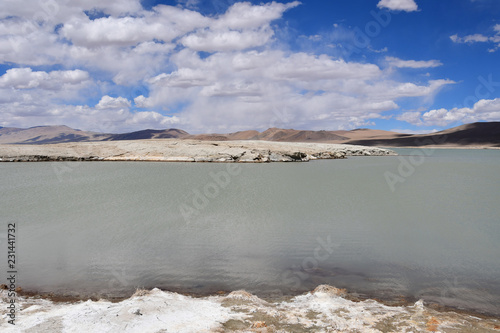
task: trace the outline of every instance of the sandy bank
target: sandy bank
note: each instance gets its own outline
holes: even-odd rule
[[[345,291],[326,285],[317,287],[313,292],[282,301],[268,302],[244,291],[235,291],[226,296],[214,296],[195,298],[157,289],[150,291],[140,291],[130,298],[118,303],[112,303],[106,300],[71,303],[56,303],[43,299],[19,297],[15,300],[17,308],[15,326],[7,323],[8,317],[4,312],[0,331],[5,332],[218,332],[437,332],[498,332],[500,328],[500,321],[494,318],[482,319],[470,315],[451,312],[439,312],[427,307],[420,301],[408,306],[387,306],[372,300],[353,302],[343,297]],[[2,291],[0,305],[5,309],[8,303],[6,292]]]
[[[396,155],[392,150],[371,147],[337,144],[254,141],[209,141],[167,139],[169,140],[145,140],[66,143],[42,145],[0,145],[0,161],[65,161],[78,160],[101,161],[165,161],[188,162],[282,162],[305,161],[317,159],[341,159],[350,156],[375,156]]]

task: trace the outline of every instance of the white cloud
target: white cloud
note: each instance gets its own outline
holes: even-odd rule
[[[237,51],[255,47],[261,46],[267,43],[273,35],[273,31],[269,28],[264,28],[257,30],[243,31],[243,32],[232,30],[221,31],[201,30],[195,33],[181,39],[181,43],[185,46],[197,51],[213,52],[220,51],[224,52],[231,51]]]
[[[170,127],[171,125],[179,123],[179,118],[175,116],[171,117],[167,117],[160,114],[156,112],[150,111],[139,112],[135,113],[125,121],[126,124],[135,128],[163,128]]]
[[[101,99],[97,105],[96,104],[96,109],[119,109],[128,108],[131,106],[131,102],[126,99],[127,98],[120,97],[114,98],[107,95],[106,95],[101,98]]]
[[[422,124],[427,126],[432,125],[443,126],[460,121],[465,118],[472,113],[472,110],[466,108],[460,109],[453,109],[449,111],[443,108],[439,109],[431,110],[422,115]]]
[[[158,129],[169,128],[180,122],[179,118],[175,116],[171,117],[152,111],[133,112],[130,108],[130,102],[121,97],[115,98],[104,96],[97,106],[93,107],[85,105],[59,105],[45,101],[42,103],[33,103],[33,101],[23,101],[22,98],[17,100],[14,104],[19,108],[13,111],[7,104],[2,103],[1,92],[0,93],[0,111],[3,116],[0,125],[6,127],[19,125],[18,118],[22,117],[22,127],[28,127],[42,125],[57,125],[64,124],[71,127],[106,133],[114,133],[138,130],[147,128]]]
[[[61,81],[62,83],[77,84],[89,79],[89,73],[85,71],[80,70],[76,69],[78,70],[57,71],[53,71],[49,73],[52,79],[56,79]]]
[[[254,5],[248,2],[236,2],[221,14],[203,15],[195,10],[160,4],[150,10],[143,9],[139,0],[120,0],[116,1],[78,0],[67,2],[28,0],[21,7],[16,1],[8,0],[2,6],[2,14],[10,17],[0,20],[0,64],[17,64],[0,77],[0,111],[2,115],[0,126],[26,126],[64,124],[77,128],[111,132],[175,126],[193,132],[230,131],[254,128],[263,129],[274,126],[319,129],[345,129],[372,124],[374,119],[385,118],[384,112],[398,109],[400,100],[409,98],[430,99],[443,87],[455,82],[443,79],[418,83],[397,79],[397,69],[402,67],[431,68],[441,65],[438,60],[419,61],[388,58],[394,69],[384,70],[369,62],[348,61],[327,55],[292,51],[275,43],[276,36],[280,36],[273,22],[282,18],[285,12],[299,5],[297,1],[288,3],[270,2]],[[396,10],[418,10],[413,1],[381,1],[378,6]],[[37,67],[46,69],[53,65],[62,70],[43,71],[30,69]],[[197,2],[188,0],[192,9]],[[35,18],[40,13],[45,14],[42,19]],[[96,14],[87,16],[84,11]]]
[[[87,17],[75,17],[66,22],[61,30],[61,35],[70,40],[77,46],[93,47],[108,46],[133,46],[139,43],[155,39],[165,42],[169,42],[178,37],[192,33],[181,40],[184,45],[198,51],[206,51],[210,52],[219,51],[239,50],[265,44],[274,33],[269,26],[270,22],[281,17],[284,11],[297,6],[299,2],[284,4],[274,2],[258,6],[252,5],[247,2],[240,2],[230,7],[225,14],[214,18],[206,17],[194,11],[163,5],[156,6],[152,12],[142,11],[140,16],[112,17],[107,17],[91,20]]]
[[[247,2],[236,3],[227,10],[225,14],[215,19],[203,29],[199,29],[195,32],[182,38],[181,43],[187,47],[197,51],[214,52],[220,51],[224,52],[231,51],[238,51],[261,46],[267,43],[272,37],[274,33],[269,24],[273,21],[281,17],[285,11],[298,6],[301,2],[295,1],[287,4],[278,3],[274,2],[255,6]]]
[[[376,65],[355,63],[348,63],[342,60],[333,60],[324,54],[318,57],[303,53],[296,53],[289,57],[283,58],[271,68],[269,74],[279,79],[311,81],[332,79],[330,80],[341,79],[367,79],[377,77],[381,75],[381,71]]]
[[[38,25],[37,23],[24,18],[11,18],[2,20],[0,24],[0,63],[10,63],[33,66],[46,65],[53,65],[61,62],[64,56],[65,45],[58,45],[58,39],[56,35],[51,32],[52,26]]]
[[[462,38],[456,34],[451,36],[450,37],[450,38],[453,42],[458,43],[470,43],[483,42],[487,42],[491,39],[490,38],[484,35],[480,34],[469,35]]]
[[[92,0],[76,0],[66,1],[48,0],[44,1],[34,0],[24,0],[21,6],[17,0],[2,0],[2,15],[9,16],[23,17],[35,21],[53,23],[57,23],[64,22],[68,17],[81,16],[85,16],[84,11],[96,11],[115,16],[121,16],[133,13],[136,13],[142,9],[140,0],[116,0],[112,1]]]
[[[280,18],[286,10],[296,7],[301,4],[299,1],[295,1],[286,4],[274,2],[257,6],[255,6],[248,2],[244,2],[236,3],[227,10],[227,12],[214,22],[212,28],[216,29],[257,29],[268,24],[272,21]]]
[[[488,50],[490,52],[494,52],[500,48],[500,24],[496,24],[493,28],[494,34],[489,36],[482,34],[476,34],[468,35],[463,37],[459,37],[456,33],[449,38],[455,43],[464,43],[468,44],[479,43],[492,43],[496,45]]]
[[[489,38],[488,37],[481,34],[475,34],[473,35],[465,36],[463,42],[466,43],[484,42],[488,42],[489,40]]]
[[[208,71],[204,71],[200,69],[194,68],[181,68],[176,71],[172,73],[168,74],[164,73],[157,76],[149,80],[148,82],[154,85],[160,85],[172,87],[188,88],[191,87],[205,86],[210,85],[214,83],[214,78],[212,73]]]
[[[457,83],[455,81],[447,79],[439,79],[437,80],[430,80],[428,81],[429,85],[427,86],[417,86],[410,83],[410,84],[406,83],[405,86],[415,86],[410,89],[410,90],[414,91],[415,96],[430,96],[437,93],[438,92],[444,87],[447,85],[453,84]],[[407,96],[411,95],[407,92]]]
[[[419,97],[428,98],[432,97],[440,91],[445,85],[455,84],[455,82],[451,80],[430,80],[427,85],[419,85],[409,82],[403,82],[405,83],[390,81],[383,81],[368,87],[362,93],[369,95],[374,99],[380,98],[393,100],[408,97]]]
[[[238,81],[233,82],[221,83],[217,82],[210,86],[203,88],[200,92],[200,96],[206,96],[210,97],[214,96],[223,97],[223,96],[228,97],[233,96],[237,97],[250,96],[262,96],[263,92],[260,85],[252,82]]]
[[[363,123],[368,124],[370,119],[381,118],[381,112],[398,109],[397,99],[412,97],[429,97],[435,95],[443,86],[455,83],[450,80],[430,80],[427,85],[419,85],[412,83],[402,83],[388,80],[378,66],[371,64],[352,63],[333,59],[327,55],[318,56],[302,53],[288,54],[282,51],[252,51],[233,53],[217,53],[203,59],[195,52],[185,50],[172,59],[178,69],[172,73],[159,75],[149,81],[152,85],[149,97],[140,97],[139,103],[149,107],[181,104],[187,103],[182,120],[192,131],[221,131],[220,125],[230,123],[233,130],[248,128],[263,129],[274,126],[301,126],[318,129],[325,128],[351,128]]]
[[[161,68],[167,67],[169,56],[176,45],[151,42],[144,42],[136,46],[124,49],[113,47],[88,48],[82,47],[72,47],[69,53],[69,57],[83,66],[93,69],[104,71],[112,75],[113,82],[120,85],[131,85],[154,76]]]
[[[141,95],[134,98],[134,103],[137,108],[148,108],[153,106],[148,104],[148,99],[143,95]]]
[[[77,46],[85,46],[92,47],[118,45],[119,46],[126,46],[135,45],[140,42],[149,40],[159,36],[164,40],[170,41],[176,35],[166,33],[159,34],[163,27],[160,25],[150,25],[142,18],[137,18],[127,17],[119,18],[108,17],[90,21],[88,18],[75,20],[66,23],[61,30],[61,35],[70,40]]]
[[[85,71],[80,70],[64,71],[54,71],[50,72],[38,71],[34,71],[30,68],[13,68],[6,71],[4,75],[0,76],[0,88],[29,89],[39,88],[41,89],[54,90],[61,89],[63,85],[75,85],[83,82],[89,80],[89,74]]]
[[[401,68],[431,68],[438,67],[443,65],[440,61],[436,60],[421,61],[409,60],[402,60],[398,58],[394,57],[386,57],[385,59],[389,64],[391,66]]]
[[[396,11],[404,11],[408,12],[417,11],[418,7],[414,0],[380,0],[378,4],[377,5],[378,8],[384,8]]]
[[[396,119],[405,121],[411,124],[419,126],[446,126],[458,122],[467,123],[481,121],[500,121],[500,98],[488,100],[485,99],[477,101],[472,108],[455,108],[448,110],[444,108],[431,110],[425,113],[417,112],[410,112],[404,113]]]
[[[437,132],[440,130],[434,129],[428,129],[430,130],[420,129],[415,130],[409,129],[392,129],[389,131],[393,132],[405,134],[428,134]]]
[[[107,17],[91,20],[87,17],[73,18],[64,24],[60,32],[62,36],[70,40],[77,46],[95,47],[104,46],[133,46],[139,43],[155,39],[165,42],[169,42],[178,37],[197,28],[204,27],[210,23],[211,19],[204,17],[199,13],[174,7],[160,5],[162,6],[155,7],[153,12],[144,12],[142,16],[138,17]]]
[[[0,87],[4,88],[8,87],[12,87],[16,89],[30,89],[38,87],[42,81],[46,81],[49,77],[48,73],[44,72],[34,72],[29,68],[16,68],[12,69],[9,69],[5,74],[0,77]]]
[[[396,117],[397,120],[404,121],[413,125],[422,125],[421,114],[421,112],[418,112],[412,111],[410,112],[405,112],[400,115]]]

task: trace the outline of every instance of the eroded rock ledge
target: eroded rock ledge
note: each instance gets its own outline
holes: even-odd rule
[[[253,163],[276,162],[302,162],[319,159],[341,159],[351,156],[375,156],[396,155],[393,151],[379,148],[338,144],[253,141],[205,141],[191,140],[166,139],[162,140],[151,140],[96,142],[67,143],[44,145],[0,145],[0,161],[7,162],[72,161],[160,161],[183,162],[230,162]]]

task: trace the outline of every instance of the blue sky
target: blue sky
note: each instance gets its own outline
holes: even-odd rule
[[[4,0],[0,5],[0,127],[27,127],[41,125],[67,125],[75,128],[104,132],[121,132],[152,128],[182,128],[192,133],[211,132],[230,132],[249,129],[265,130],[270,127],[321,130],[351,129],[360,127],[421,133],[439,130],[475,121],[500,121],[500,0],[396,0],[262,1],[204,0],[160,1],[119,0],[111,2],[93,0],[75,0],[70,2],[26,0],[21,7],[18,1]]]

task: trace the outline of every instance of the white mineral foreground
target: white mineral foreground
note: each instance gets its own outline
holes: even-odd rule
[[[248,162],[253,163],[306,161],[318,159],[341,159],[350,156],[374,156],[397,155],[392,150],[372,147],[338,144],[278,142],[260,141],[210,141],[167,139],[160,140],[106,141],[33,145],[18,145],[8,144],[0,145],[0,161],[69,161],[73,160],[104,161],[161,161],[184,162]]]
[[[5,310],[0,325],[1,332],[117,332],[121,333],[128,332],[146,333],[161,332],[191,333],[198,332],[210,333],[235,332],[274,332],[278,333],[297,332],[476,332],[498,332],[500,321],[495,318],[480,318],[467,314],[462,314],[451,311],[439,312],[424,305],[422,301],[402,306],[388,306],[372,300],[354,302],[345,298],[345,291],[331,286],[323,285],[309,293],[280,301],[266,301],[244,291],[235,291],[225,296],[214,296],[195,298],[157,289],[149,291],[140,290],[130,298],[118,303],[113,303],[105,300],[93,301],[80,301],[75,303],[55,302],[39,298],[17,297],[15,305],[17,311],[12,325],[7,322],[11,319]],[[6,291],[1,290],[0,295],[0,306],[7,310]]]

